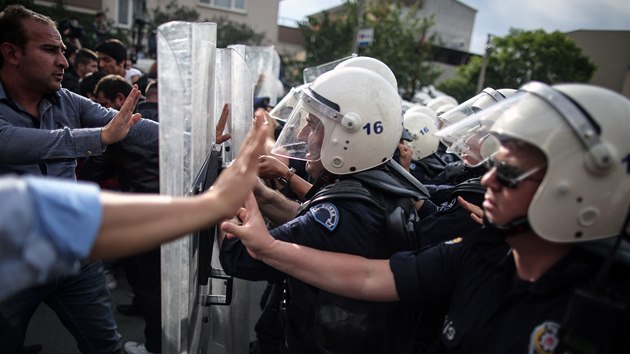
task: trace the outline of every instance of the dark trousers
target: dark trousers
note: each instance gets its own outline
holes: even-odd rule
[[[140,311],[145,321],[145,346],[148,351],[156,353],[161,352],[161,279],[160,256],[160,248],[156,249],[137,255],[126,258],[123,262],[123,266],[130,285],[135,295],[133,302],[133,306]]]
[[[78,348],[82,353],[120,353],[122,345],[121,335],[118,333],[112,310],[111,296],[107,287],[101,262],[95,262],[83,266],[78,274],[61,278],[46,285],[30,288],[15,295],[0,304],[0,346],[2,353],[19,353],[23,345],[28,325],[32,316],[39,305],[44,302],[55,312],[62,323],[71,333],[77,342]]]

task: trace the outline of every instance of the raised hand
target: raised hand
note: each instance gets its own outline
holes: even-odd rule
[[[258,159],[262,152],[268,128],[261,120],[253,124],[248,134],[243,142],[239,153],[231,165],[222,172],[208,193],[208,195],[213,195],[221,201],[221,214],[225,217],[230,217],[234,216],[252,190],[257,181],[258,167]]]
[[[240,209],[237,216],[242,223],[236,223],[233,221],[224,222],[221,226],[221,230],[227,233],[228,238],[239,237],[247,249],[249,254],[256,259],[261,259],[262,253],[271,247],[275,240],[269,233],[263,218],[259,210],[255,198],[251,192],[245,203],[245,207]]]
[[[216,136],[215,140],[216,144],[220,144],[230,139],[231,137],[230,133],[223,134],[225,129],[230,110],[229,108],[229,104],[225,103],[223,107],[221,115],[219,120],[216,125],[215,130]]]
[[[399,145],[398,143],[398,148],[400,156],[399,158],[400,164],[405,170],[409,171],[410,169],[411,162],[413,153],[411,149],[405,145],[401,143]]]
[[[259,176],[263,178],[268,178],[275,179],[281,177],[285,175],[289,169],[289,166],[288,166],[277,158],[273,156],[269,155],[262,155],[259,159]]]
[[[142,116],[138,113],[133,113],[141,95],[137,85],[133,85],[133,87],[122,106],[118,114],[114,116],[108,124],[101,129],[101,141],[102,145],[110,145],[124,139],[127,135],[130,129]]]
[[[468,202],[460,196],[457,199],[459,204],[465,209],[469,211],[471,213],[470,215],[473,220],[474,221],[482,225],[483,225],[483,219],[484,213],[483,209],[476,205],[469,202]]]

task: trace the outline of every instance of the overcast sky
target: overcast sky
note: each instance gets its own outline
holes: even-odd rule
[[[556,30],[567,32],[581,29],[598,30],[630,30],[630,0],[483,0],[458,0],[477,10],[473,31],[470,51],[476,53],[482,53],[488,33],[500,36],[506,35],[510,27],[528,30],[541,28],[549,32]],[[279,17],[284,19],[301,20],[308,15],[342,4],[345,0],[285,0],[280,2]]]

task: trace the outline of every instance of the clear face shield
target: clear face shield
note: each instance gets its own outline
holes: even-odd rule
[[[436,136],[440,138],[441,142],[447,146],[447,152],[457,155],[468,167],[476,167],[481,165],[490,158],[495,155],[501,145],[498,139],[491,133],[490,129],[495,122],[499,115],[498,114],[490,115],[482,113],[491,113],[485,111],[492,111],[492,107],[482,112],[470,116],[444,128],[436,132]]]
[[[443,128],[454,124],[462,120],[471,115],[491,106],[491,105],[504,99],[503,95],[497,91],[491,88],[485,88],[482,92],[459,105],[439,115],[438,118]]]
[[[307,161],[318,161],[321,157],[321,150],[324,139],[324,125],[323,120],[331,119],[337,121],[340,114],[314,97],[317,95],[307,88],[302,91],[295,107],[292,111],[275,144],[272,150],[273,154],[291,159]]]
[[[290,92],[282,98],[282,100],[276,104],[272,110],[268,113],[275,119],[284,122],[286,122],[296,105],[300,95],[300,93],[305,86],[306,85],[302,85],[297,87],[291,88]]]
[[[509,98],[504,100],[499,104],[494,105],[470,116],[454,124],[439,130],[436,134],[447,147],[447,151],[455,154],[461,158],[465,164],[471,167],[476,167],[482,164],[495,155],[501,145],[496,133],[503,133],[497,130],[498,126],[506,124],[512,124],[523,119],[520,113],[522,98],[527,95],[521,92],[513,95]],[[536,127],[529,127],[532,125],[526,123],[524,129],[536,129]]]

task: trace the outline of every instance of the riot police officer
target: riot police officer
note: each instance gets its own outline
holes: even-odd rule
[[[252,255],[308,283],[335,293],[364,300],[400,301],[427,306],[445,308],[447,312],[439,344],[442,352],[455,353],[481,352],[486,353],[526,352],[531,353],[625,353],[630,345],[630,274],[628,264],[618,257],[629,239],[630,193],[629,163],[630,101],[617,93],[598,87],[581,84],[548,85],[533,82],[525,85],[511,98],[473,116],[495,140],[497,149],[491,157],[492,166],[482,179],[482,184],[487,187],[484,203],[486,226],[476,237],[442,244],[422,251],[397,253],[387,262],[293,246],[265,236],[259,225],[255,205],[248,204],[243,227],[224,223],[223,230],[240,237]]]
[[[351,253],[371,258],[385,259],[398,250],[417,248],[414,232],[410,226],[416,217],[414,201],[427,198],[425,189],[398,165],[390,161],[399,141],[402,131],[401,100],[394,85],[382,73],[362,67],[342,66],[322,75],[304,89],[272,151],[276,155],[306,161],[306,170],[316,181],[308,196],[309,200],[300,207],[297,218],[270,231],[276,238],[326,250]],[[295,353],[365,353],[404,352],[409,344],[405,316],[410,313],[397,305],[359,301],[344,298],[310,286],[249,257],[239,240],[225,240],[222,245],[220,257],[224,270],[234,276],[252,280],[285,281],[283,304],[281,308],[286,350]]]

